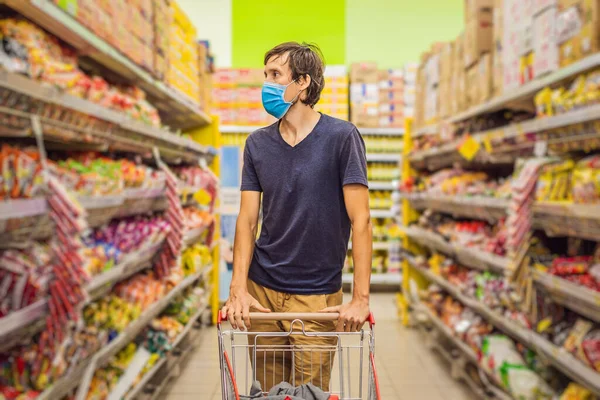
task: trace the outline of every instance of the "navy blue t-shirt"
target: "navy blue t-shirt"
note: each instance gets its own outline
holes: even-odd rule
[[[245,147],[241,191],[262,191],[263,220],[260,236],[257,240],[249,272],[249,279],[269,289],[291,294],[330,294],[339,291],[342,285],[342,271],[347,251],[351,227],[343,196],[343,186],[350,184],[368,185],[366,169],[366,156],[364,142],[356,127],[348,122],[322,115],[312,132],[294,147],[285,142],[279,131],[279,122],[256,131],[248,137]]]

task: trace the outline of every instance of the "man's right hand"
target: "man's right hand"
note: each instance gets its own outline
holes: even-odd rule
[[[250,295],[246,288],[237,290],[231,289],[230,291],[230,295],[225,305],[222,310],[228,317],[228,319],[231,324],[233,329],[239,329],[243,331],[251,328],[251,323],[249,315],[251,309],[261,312],[269,313],[271,310],[262,306],[255,298]]]

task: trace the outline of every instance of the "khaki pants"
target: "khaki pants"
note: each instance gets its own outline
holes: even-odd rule
[[[264,391],[268,391],[274,386],[284,381],[296,385],[311,383],[325,391],[329,391],[330,378],[335,352],[331,350],[331,346],[337,346],[337,337],[308,337],[300,333],[283,337],[262,337],[248,336],[249,344],[254,344],[255,340],[258,347],[256,355],[256,378],[261,384]],[[343,298],[342,291],[328,295],[290,295],[265,288],[249,280],[248,285],[249,293],[263,306],[274,312],[317,312],[327,307],[342,305]],[[291,322],[284,321],[253,321],[250,332],[290,332]],[[305,321],[305,332],[335,332],[335,322],[313,322]],[[281,351],[270,351],[264,348],[262,352],[260,346],[276,347]],[[298,324],[294,324],[294,331],[300,331],[302,327]],[[250,360],[253,360],[253,351],[250,347]],[[301,350],[308,345],[312,350]],[[294,354],[290,351],[290,346],[294,346]],[[315,346],[322,349],[317,350]]]

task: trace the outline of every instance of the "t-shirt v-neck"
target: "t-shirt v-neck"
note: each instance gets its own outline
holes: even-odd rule
[[[299,146],[316,133],[318,130],[319,125],[323,119],[323,114],[320,113],[320,118],[312,129],[310,133],[299,142],[294,145],[289,144],[284,138],[281,132],[281,120],[280,120],[276,123],[277,125],[277,131],[283,145],[288,148],[293,149],[297,148]]]
[[[329,294],[337,292],[341,287],[342,271],[346,256],[351,226],[344,200],[343,187],[349,184],[368,185],[366,170],[366,155],[364,142],[356,127],[349,122],[322,115],[312,132],[294,147],[290,146],[280,134],[278,123],[258,130],[248,137],[245,148],[241,190],[263,192],[262,203],[263,217],[260,237],[257,241],[249,272],[249,278],[260,285],[281,292],[293,294]]]

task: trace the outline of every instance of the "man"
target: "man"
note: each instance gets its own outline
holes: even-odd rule
[[[250,321],[248,312],[340,312],[338,322],[306,322],[306,330],[316,332],[359,331],[369,315],[369,306],[372,241],[365,147],[357,128],[350,123],[321,114],[314,110],[324,86],[324,64],[317,46],[291,42],[282,44],[267,52],[264,59],[265,71],[262,99],[265,110],[279,120],[272,125],[258,130],[248,137],[245,148],[241,190],[241,207],[237,221],[234,245],[234,266],[229,298],[224,308],[234,329],[247,329],[251,332],[290,332],[290,323],[281,321]],[[264,391],[284,381],[297,384],[311,382],[327,391],[329,386],[332,358],[326,348],[335,349],[336,337],[316,338],[295,335],[290,337],[258,337],[258,345],[279,346],[280,352],[257,355],[254,367]],[[351,228],[355,271],[352,301],[342,306],[342,274]],[[322,354],[291,358],[290,352],[280,350],[289,345],[300,346],[325,346]],[[262,194],[263,219],[260,237],[255,243]]]

